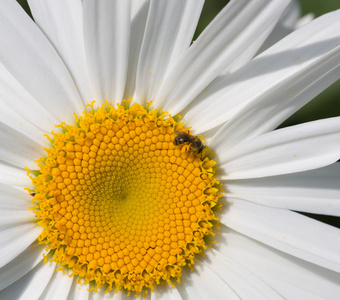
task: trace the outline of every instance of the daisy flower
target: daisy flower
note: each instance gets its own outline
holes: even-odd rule
[[[340,117],[326,119],[275,130],[281,123],[340,77],[340,11],[335,11],[309,22],[296,30],[298,18],[290,18],[295,11],[288,1],[232,0],[193,43],[192,39],[203,5],[203,0],[137,1],[117,0],[28,0],[34,22],[14,0],[0,1],[0,206],[0,299],[125,299],[129,298],[170,299],[336,299],[340,292],[340,230],[297,213],[302,212],[340,216],[340,167],[336,162],[340,157]],[[268,37],[285,23],[292,32],[273,44]]]

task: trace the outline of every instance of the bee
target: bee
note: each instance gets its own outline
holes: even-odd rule
[[[199,137],[190,135],[191,134],[181,131],[176,131],[174,132],[178,135],[174,138],[173,144],[177,146],[179,145],[186,144],[188,145],[190,150],[195,153],[198,154],[202,153],[202,152],[205,147]]]

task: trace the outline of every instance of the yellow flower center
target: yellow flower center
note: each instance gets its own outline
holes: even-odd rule
[[[91,104],[81,117],[75,116],[76,125],[60,124],[58,133],[52,132],[53,137],[49,138],[51,146],[47,151],[47,156],[38,160],[39,170],[30,172],[34,187],[34,212],[38,218],[38,224],[44,228],[38,239],[40,244],[46,244],[49,251],[48,259],[72,271],[72,275],[76,275],[95,289],[104,285],[107,290],[122,288],[139,293],[153,288],[154,284],[166,282],[170,284],[179,283],[183,266],[194,264],[194,255],[207,247],[205,237],[213,234],[212,227],[217,221],[213,211],[221,195],[219,182],[215,178],[215,162],[209,158],[207,147],[201,152],[191,147],[190,140],[178,146],[174,141],[180,130],[190,136],[190,132],[183,129],[183,125],[164,112],[145,108],[135,103],[132,107],[118,105],[117,109],[107,103],[97,110]]]

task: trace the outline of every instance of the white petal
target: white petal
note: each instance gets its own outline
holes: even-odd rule
[[[84,26],[84,31],[85,51],[93,98],[100,104],[107,100],[111,103],[118,103],[122,100],[125,86],[129,52],[130,26],[130,17],[131,13],[130,6],[130,1],[104,0],[100,1],[92,0],[83,2]]]
[[[221,279],[216,273],[205,264],[199,263],[195,263],[193,272],[188,267],[184,268],[182,274],[181,283],[178,285],[176,287],[180,293],[183,299],[229,299],[240,299],[234,291],[230,288],[228,284]]]
[[[10,210],[28,210],[28,207],[32,205],[31,202],[32,198],[33,197],[28,194],[28,192],[23,190],[21,192],[17,189],[7,185],[0,183],[0,208],[1,210],[5,209]],[[34,215],[32,212],[30,214]]]
[[[309,13],[305,15],[299,19],[296,25],[296,28],[300,28],[300,27],[304,26],[312,21],[315,17],[315,15],[313,13]]]
[[[37,143],[43,147],[47,146],[48,142],[45,136],[46,132],[37,127],[22,117],[22,115],[18,114],[10,108],[6,105],[1,105],[0,110],[0,122],[7,126],[24,135]]]
[[[38,159],[44,155],[43,147],[27,137],[23,134],[7,126],[0,122],[0,140],[6,142],[1,145],[0,150],[0,160],[22,168],[27,167],[31,169],[35,169],[38,167],[34,161]]]
[[[82,4],[81,0],[74,0],[70,1],[64,0],[53,1],[37,0],[28,0],[32,14],[36,23],[46,36],[57,51],[67,67],[72,77],[83,100],[83,104],[85,105],[91,102],[91,95],[85,57],[83,34],[83,25]]]
[[[69,295],[67,297],[68,300],[88,300],[90,296],[90,292],[87,290],[90,289],[89,285],[79,284],[77,283],[78,279],[79,278],[74,278],[73,281],[72,286],[71,286]],[[93,300],[92,298],[91,300]]]
[[[221,163],[219,167],[224,171],[220,178],[227,179],[235,179],[254,178],[292,173],[319,168],[333,163],[339,159],[340,155],[340,117],[336,117],[302,124],[281,129],[262,135],[240,143],[231,149],[224,152],[221,148],[216,148],[216,152]]]
[[[22,224],[33,223],[36,221],[36,217],[32,211],[28,210],[28,206],[26,210],[1,209],[0,216],[0,230],[5,230],[9,228],[13,228],[15,226],[21,226]]]
[[[144,298],[143,294],[139,294],[139,296],[134,299],[143,300],[145,300],[143,299],[148,300],[154,300],[154,295],[153,297],[151,293],[148,293]],[[123,297],[122,299],[130,299],[131,296],[130,294],[130,297],[126,297],[126,298]],[[115,298],[114,300],[116,300]],[[120,298],[119,300],[121,300]]]
[[[140,14],[143,9],[144,11],[145,6],[148,6],[150,1],[148,0],[131,0],[131,20],[134,20],[138,14]]]
[[[90,299],[93,300],[117,300],[134,299],[141,300],[145,299],[146,300],[150,300],[150,293],[148,293],[146,297],[143,297],[143,293],[140,293],[138,297],[136,297],[134,292],[131,292],[130,296],[128,298],[127,293],[127,292],[128,291],[120,289],[117,294],[114,289],[110,291],[105,293],[106,288],[102,287],[96,292],[91,291],[90,294]]]
[[[262,36],[260,35],[256,41],[251,46],[247,45],[248,49],[233,62],[227,73],[233,73],[248,62],[255,56],[262,52],[269,47],[296,29],[295,26],[298,20],[297,20],[300,15],[300,6],[297,0],[291,0],[279,19],[276,25],[273,30],[271,27],[263,31]],[[209,87],[206,89],[210,89]]]
[[[290,28],[294,28],[298,22],[299,19],[301,15],[301,5],[299,1],[297,0],[292,0],[287,7],[279,21],[282,25],[282,26]]]
[[[155,286],[155,290],[154,293],[151,294],[151,300],[181,300],[186,298],[182,298],[177,288],[176,287],[172,287],[168,285],[157,285],[159,286]]]
[[[195,101],[196,105],[184,116],[184,120],[196,129],[196,132],[203,132],[225,122],[230,119],[243,108],[250,104],[253,111],[262,109],[271,102],[269,109],[265,108],[263,113],[256,112],[256,118],[264,116],[262,120],[267,127],[273,126],[289,116],[319,93],[339,77],[339,59],[340,29],[340,10],[320,17],[301,29],[294,32],[266,51],[229,77],[222,78],[214,87],[210,87],[206,93],[202,93]],[[269,117],[268,126],[265,120]]]
[[[13,111],[22,119],[21,123],[26,125],[27,121],[44,131],[51,132],[54,128],[55,124],[59,123],[57,119],[53,115],[53,113],[48,112],[43,106],[28,93],[25,89],[0,62],[0,116],[3,121],[10,118],[8,116],[8,111]],[[41,140],[43,138],[43,134],[39,137],[40,130],[33,129],[31,134],[35,136],[37,140]]]
[[[223,233],[217,237],[217,244],[213,246],[224,254],[228,260],[229,257],[259,278],[272,288],[284,298],[289,299],[337,299],[340,292],[340,275],[336,273],[281,252],[237,233],[228,231],[228,233]]]
[[[154,104],[158,107],[156,95],[167,73],[178,59],[189,46],[191,42],[203,5],[204,1],[200,0],[174,0],[170,1],[152,1],[150,5],[148,17],[138,63],[136,86],[136,101],[143,104],[150,100],[154,101]]]
[[[0,238],[2,242],[0,245],[0,267],[2,267],[11,261],[16,257],[22,253],[26,248],[34,242],[42,231],[43,229],[35,223],[27,223],[22,225],[5,230],[0,230]]]
[[[44,259],[43,255],[45,251],[46,245],[39,245],[35,243],[29,247],[21,254],[6,265],[0,269],[0,290],[4,289],[21,278],[23,276],[33,269],[36,265]]]
[[[292,76],[278,87],[270,92],[262,95],[255,101],[247,105],[225,123],[209,142],[212,147],[217,144],[223,148],[228,148],[232,145],[242,140],[248,139],[274,129],[286,119],[295,112],[332,84],[340,77],[340,46],[333,50],[335,51],[331,51],[309,65],[303,71],[299,72]]]
[[[301,8],[299,2],[296,0],[292,0],[289,4],[285,10],[277,24],[271,33],[261,47],[258,52],[259,54],[265,50],[295,30],[301,13]]]
[[[140,297],[135,297],[133,294],[133,292],[129,297],[125,296],[127,295],[127,292],[120,289],[116,294],[114,289],[106,293],[105,292],[105,288],[101,288],[96,292],[90,292],[90,299],[93,300],[101,300],[105,299],[109,300],[117,300],[134,299],[140,299]]]
[[[231,258],[222,254],[218,251],[212,248],[206,251],[206,256],[203,258],[198,258],[198,261],[202,261],[203,264],[209,265],[211,269],[219,275],[233,290],[241,299],[274,299],[284,299],[279,295],[271,288],[256,276],[252,273],[236,262]]]
[[[0,292],[0,299],[13,299],[17,300],[38,299],[42,299],[39,298],[43,291],[46,287],[50,280],[52,275],[55,270],[55,263],[49,263],[45,264],[41,261],[34,269],[19,280],[4,290]]]
[[[67,273],[65,274],[64,272],[60,271],[56,271],[52,276],[52,277],[49,282],[39,299],[44,300],[54,300],[67,299],[67,297],[70,291],[74,278],[74,277],[70,278]]]
[[[52,112],[60,120],[68,122],[74,119],[73,112],[80,113],[84,110],[80,96],[68,71],[58,54],[43,34],[30,18],[21,8],[19,4],[15,1],[0,1],[0,33],[1,37],[0,44],[0,61],[22,86],[38,101],[48,110]]]
[[[128,99],[135,96],[136,73],[137,73],[138,60],[143,39],[148,13],[150,1],[148,0],[132,0],[131,5],[131,17],[130,40],[130,45],[128,63],[127,78],[125,90],[124,99]]]
[[[264,205],[274,207],[318,214],[340,216],[340,164],[336,163],[327,167],[305,172],[279,176],[244,180],[229,180],[225,183],[224,187],[228,196],[243,199]]]
[[[26,187],[30,188],[33,187],[31,179],[27,176],[27,172],[25,169],[16,167],[12,165],[0,161],[0,183],[14,187],[21,190],[21,191]]]
[[[0,230],[2,231],[26,224],[27,223],[34,223],[36,220],[36,216],[34,212],[28,209],[34,205],[30,201],[33,197],[29,195],[27,191],[20,191],[12,187],[6,185],[0,184]]]
[[[302,259],[335,271],[340,272],[340,229],[325,224],[291,211],[273,208],[256,204],[246,201],[234,198],[228,198],[226,206],[220,216],[220,221],[227,226],[239,232],[277,249]]]
[[[209,25],[189,49],[178,61],[176,65],[166,79],[157,97],[158,106],[162,105],[164,110],[168,111],[172,114],[176,114],[184,108],[214,79],[222,72],[227,71],[229,66],[233,66],[233,62],[246,50],[248,56],[248,46],[257,46],[255,53],[259,46],[256,42],[259,36],[264,40],[263,32],[266,30],[268,35],[273,28],[289,1],[254,1],[238,0],[236,1],[231,1]]]

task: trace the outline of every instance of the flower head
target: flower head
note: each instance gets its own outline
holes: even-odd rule
[[[123,298],[155,295],[161,299],[277,298],[308,298],[312,295],[330,299],[339,293],[340,263],[340,235],[338,229],[298,214],[294,211],[340,216],[338,180],[340,169],[336,162],[340,157],[340,117],[274,130],[287,118],[340,77],[340,12],[336,11],[308,23],[285,37],[277,35],[281,24],[287,24],[292,11],[288,1],[231,1],[195,41],[191,42],[204,2],[194,0],[154,1],[48,1],[28,0],[35,21],[29,18],[15,1],[0,2],[0,79],[1,91],[0,156],[1,222],[0,297],[30,299],[76,299],[94,297],[116,298],[116,291]]]

